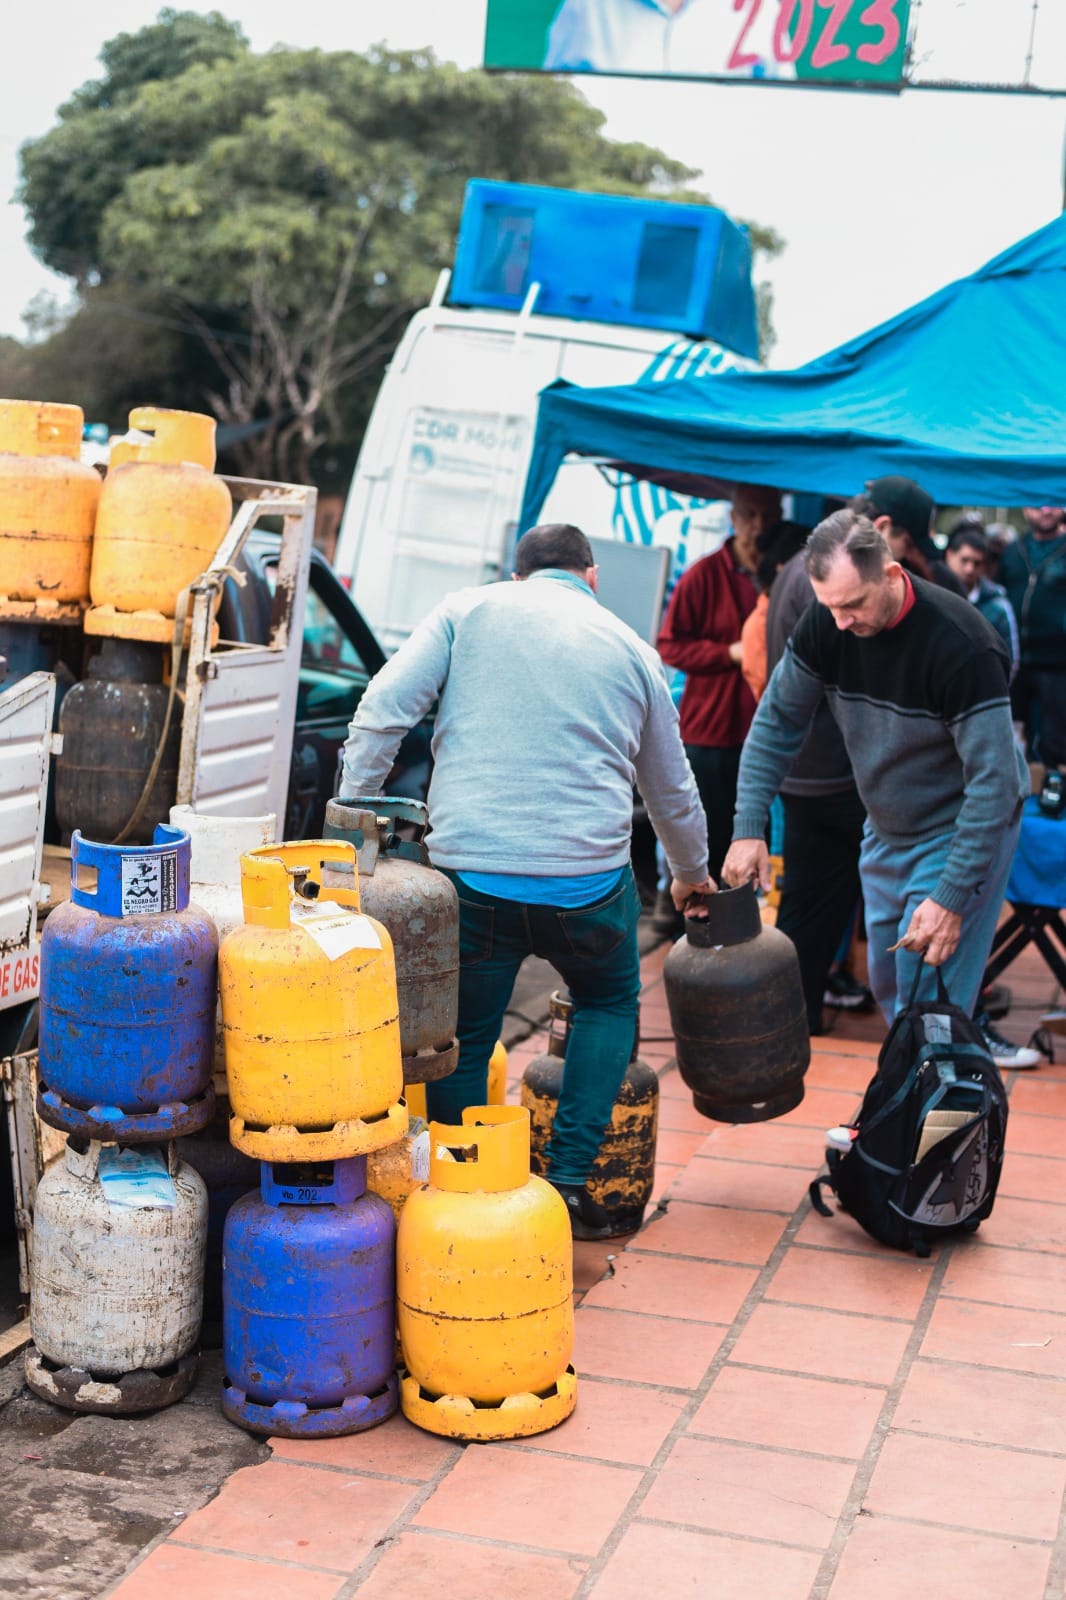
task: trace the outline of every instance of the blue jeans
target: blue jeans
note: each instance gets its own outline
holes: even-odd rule
[[[508,901],[476,892],[448,871],[460,900],[459,1062],[453,1075],[427,1086],[427,1108],[432,1119],[457,1125],[464,1107],[486,1103],[488,1061],[500,1033],[519,968],[529,954],[547,960],[564,980],[574,1005],[574,1019],[568,1044],[562,1088],[547,1155],[549,1175],[558,1182],[583,1185],[597,1153],[636,1042],[641,970],[636,933],[641,904],[632,871],[627,866],[617,887],[591,906],[569,909]]]
[[[860,874],[865,904],[870,986],[888,1023],[907,1002],[920,955],[903,949],[889,955],[888,948],[902,938],[919,903],[932,895],[942,873],[954,835],[953,831],[903,848],[886,844],[873,834],[867,822],[861,847]],[[982,887],[963,916],[959,944],[953,956],[942,965],[943,977],[951,1000],[969,1014],[973,1014],[1001,908],[1020,829],[1020,817],[1004,829],[1001,845]],[[917,995],[918,1002],[935,998],[935,976],[932,967],[925,967]]]

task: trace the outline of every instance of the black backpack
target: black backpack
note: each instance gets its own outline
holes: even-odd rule
[[[880,1052],[877,1069],[851,1128],[856,1130],[849,1150],[827,1149],[827,1173],[810,1184],[811,1202],[824,1217],[833,1215],[820,1190],[828,1183],[841,1205],[870,1235],[886,1244],[929,1256],[931,1244],[957,1231],[973,1232],[991,1212],[1001,1172],[1008,1110],[1003,1082],[976,1023],[949,999],[938,967],[938,999],[914,1004],[921,969],[919,965],[909,1004],[896,1018]]]

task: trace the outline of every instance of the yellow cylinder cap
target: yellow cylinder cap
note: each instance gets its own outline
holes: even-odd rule
[[[520,1106],[477,1106],[464,1108],[462,1127],[430,1122],[430,1185],[455,1193],[494,1192],[521,1188],[530,1178],[530,1119],[528,1110]]]
[[[143,439],[112,438],[109,465],[113,468],[130,462],[165,464],[192,463],[212,473],[216,460],[215,437],[216,423],[214,418],[204,414],[144,406],[132,409],[129,415],[130,431],[151,436]]]
[[[321,885],[324,862],[343,862],[353,866],[352,888],[328,888],[326,899],[359,912],[361,908],[357,873],[354,869],[357,858],[355,847],[350,842],[338,840],[319,840],[260,847],[241,856],[241,887],[245,923],[284,930],[289,928],[293,877],[299,874],[306,880]]]
[[[57,403],[0,399],[0,452],[28,456],[60,456],[78,460],[85,416],[80,407]]]

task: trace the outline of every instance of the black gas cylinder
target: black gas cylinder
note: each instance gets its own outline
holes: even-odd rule
[[[685,935],[673,947],[664,965],[664,979],[680,1075],[692,1091],[695,1108],[706,1117],[729,1123],[757,1122],[783,1115],[802,1101],[811,1048],[796,952],[790,939],[762,922],[754,887],[748,885],[708,896],[706,919],[687,918]]]
[[[635,1233],[640,1227],[654,1187],[659,1091],[658,1077],[650,1066],[637,1058],[637,1044],[614,1103],[612,1115],[586,1183],[590,1196],[608,1212],[611,1237]],[[524,1071],[520,1100],[530,1113],[531,1170],[540,1177],[547,1171],[546,1153],[559,1101],[574,1007],[569,998],[556,991],[551,997],[547,1052],[534,1058]]]
[[[106,637],[99,652],[89,663],[87,678],[73,686],[65,698],[58,722],[64,746],[56,761],[56,811],[59,827],[67,833],[79,828],[89,839],[114,840],[133,814],[154,761],[165,718],[169,692],[162,682],[163,653],[159,645]],[[166,822],[176,797],[181,731],[181,701],[173,710],[162,760],[142,817],[125,842],[151,844],[156,823]]]

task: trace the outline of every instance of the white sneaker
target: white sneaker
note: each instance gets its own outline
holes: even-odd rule
[[[1039,1065],[1041,1058],[1040,1054],[1036,1049],[1026,1046],[1017,1046],[1006,1039],[993,1028],[987,1018],[983,1016],[976,1019],[980,1028],[987,1047],[996,1065],[1002,1069],[1017,1070],[1030,1069]]]

